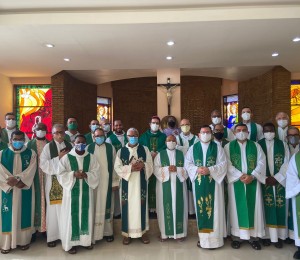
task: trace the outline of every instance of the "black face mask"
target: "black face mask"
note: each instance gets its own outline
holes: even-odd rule
[[[214,136],[217,140],[221,140],[223,138],[224,134],[225,133],[217,132],[213,134]]]
[[[176,124],[175,121],[169,121],[168,124],[169,127],[174,128]]]

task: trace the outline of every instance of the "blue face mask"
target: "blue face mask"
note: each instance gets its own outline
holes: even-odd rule
[[[138,137],[128,137],[129,144],[134,145],[136,145],[138,142]]]
[[[102,137],[95,137],[95,140],[96,144],[100,145],[104,143],[105,139],[105,136],[100,136]]]
[[[82,143],[79,143],[75,144],[75,149],[80,152],[84,151],[86,147],[86,144]]]
[[[14,149],[15,148],[17,150],[23,149],[21,148],[23,147],[25,142],[23,141],[12,141],[12,145]]]
[[[94,132],[98,127],[99,129],[99,125],[91,125],[91,131]]]

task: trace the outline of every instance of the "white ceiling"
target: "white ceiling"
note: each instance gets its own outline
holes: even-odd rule
[[[300,35],[300,5],[295,5],[298,1],[251,0],[247,1],[237,0],[164,0],[135,0],[123,1],[119,0],[101,1],[60,0],[28,1],[0,0],[0,73],[12,77],[45,77],[50,76],[62,70],[68,70],[73,75],[86,81],[99,84],[107,81],[140,76],[155,76],[158,68],[181,68],[182,75],[196,75],[213,76],[236,80],[243,80],[260,74],[275,65],[281,65],[293,72],[300,72],[300,43],[291,42],[293,38]],[[136,9],[141,7],[143,11],[135,10],[130,12],[113,10],[102,12],[95,9]],[[173,40],[177,43],[172,48],[166,45],[167,40]],[[53,43],[56,47],[51,49],[43,47],[45,43]],[[160,9],[165,7],[179,8],[176,12]],[[279,56],[275,58],[271,57],[273,51],[279,52]],[[172,61],[165,61],[168,55],[175,57]],[[182,7],[200,6],[201,8],[188,9]],[[64,57],[71,58],[71,62],[63,62]],[[80,13],[71,11],[80,7]],[[204,5],[215,6],[205,9]],[[250,8],[244,5],[257,5]],[[84,11],[93,8],[93,11]]]

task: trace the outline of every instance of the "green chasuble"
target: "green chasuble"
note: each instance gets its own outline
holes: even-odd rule
[[[93,143],[94,141],[92,137],[92,135],[90,131],[89,133],[85,134],[86,141],[86,145],[89,145]]]
[[[110,130],[110,131],[106,133],[106,138],[110,137],[113,133],[114,132]]]
[[[251,122],[250,125],[251,131],[250,136],[250,140],[255,142],[256,140],[257,142],[257,127],[255,123],[253,122]]]
[[[111,142],[114,147],[116,151],[116,152],[120,149],[122,148],[122,144],[117,137],[115,133],[114,133],[109,137],[111,141]],[[125,146],[128,142],[127,136],[128,135],[124,134],[124,144]]]
[[[12,213],[13,203],[13,190],[9,191],[11,192],[6,193],[2,191],[1,213],[2,221],[2,233],[11,233],[12,229],[12,217],[13,211]],[[31,222],[32,194],[32,190],[31,186],[28,190],[22,189],[21,208],[21,229],[26,229],[31,227]],[[3,150],[1,158],[1,163],[13,176],[14,160],[15,153],[8,148]],[[32,153],[30,149],[26,148],[23,152],[20,153],[22,165],[22,171],[26,170],[30,164]]]
[[[275,197],[274,195],[273,186],[269,186],[262,184],[263,197],[265,213],[266,226],[276,228],[286,228],[286,209],[285,188],[281,184],[277,183],[275,187]],[[274,174],[273,176],[279,172],[281,167],[284,162],[285,152],[284,145],[282,141],[276,138],[274,140],[274,149],[273,153],[274,169]],[[268,158],[268,152],[265,138],[258,142],[261,146],[267,158]],[[266,158],[266,175],[267,177],[271,176],[269,168],[268,160]]]
[[[146,227],[146,207],[147,187],[147,183],[145,173],[143,168],[140,172],[140,190],[141,204],[139,205],[129,205],[132,207],[141,207],[141,227],[142,231],[144,231]],[[128,236],[128,204],[130,203],[128,200],[128,181],[127,181],[122,178],[121,202],[122,212],[122,235]],[[121,148],[120,157],[122,161],[123,165],[129,165],[130,161],[130,157],[129,159],[130,154],[129,150],[126,146]],[[143,162],[146,162],[146,152],[143,146],[142,145],[138,145],[137,150],[137,154],[139,159],[142,158]]]
[[[7,129],[6,128],[2,128],[1,133],[1,141],[4,143],[8,144],[9,143],[9,139]]]
[[[67,134],[65,134],[64,140],[70,143],[71,143],[71,139],[69,135]]]
[[[72,228],[71,241],[76,241],[80,240],[80,235],[89,235],[89,202],[90,204],[89,197],[89,187],[85,180],[76,179],[76,181],[71,191],[71,222]],[[67,154],[70,163],[71,169],[74,172],[79,170],[78,163],[76,157],[69,154]],[[83,164],[83,171],[88,174],[90,162],[90,153],[84,157]],[[81,216],[79,218],[79,205],[81,204]],[[80,190],[82,190],[81,199],[81,203],[79,203],[80,197]],[[80,181],[81,183],[83,185],[80,185]]]
[[[105,219],[110,219],[111,217],[111,202],[112,190],[112,186],[113,162],[113,150],[112,145],[108,143],[104,143],[104,144],[106,148],[106,153],[107,161],[109,176],[108,186],[107,193],[106,204]],[[88,146],[88,147],[87,151],[92,154],[96,153],[95,152],[96,143],[95,142]]]
[[[175,225],[176,229],[174,233],[174,226],[173,209],[172,202],[173,196],[172,198],[171,183],[171,175],[168,181],[162,183],[163,197],[164,212],[165,232],[166,236],[172,236],[175,234],[179,234],[183,233],[184,206],[183,187],[184,183],[180,182],[180,181],[176,175],[176,206],[175,213],[176,211],[175,218],[176,223]],[[160,152],[161,167],[170,166],[169,156],[168,158],[167,149]],[[182,151],[176,150],[176,156],[175,154],[176,162],[176,167],[183,167],[184,163],[184,156]]]
[[[39,169],[39,155],[37,149],[36,139],[31,139],[27,144],[27,148],[35,151],[37,155],[36,160],[37,158],[37,165],[36,172],[34,178],[35,196],[35,207],[34,226],[36,227],[40,227],[41,225],[41,190],[40,186]],[[47,139],[46,138],[46,143],[48,143]]]
[[[202,175],[198,174],[198,175],[194,182],[195,188],[196,212],[197,217],[198,233],[209,233],[213,232],[214,214],[214,208],[215,182],[211,175]],[[203,152],[201,142],[197,142],[193,147],[193,154],[194,164],[198,167],[204,166],[207,167],[214,166],[216,163],[218,150],[218,146],[215,142],[211,141],[208,148],[206,155],[206,162],[204,162],[203,157]]]
[[[151,133],[150,129],[149,129],[139,137],[139,144],[149,147],[148,148],[150,152],[159,152],[167,148],[165,143],[166,139],[166,135],[160,131],[159,131],[155,134]],[[148,201],[149,209],[155,209],[156,207],[156,176],[152,175],[149,180],[148,189]]]
[[[228,138],[228,128],[226,127],[224,127],[224,138]],[[223,145],[223,147],[224,147],[224,146]]]
[[[8,147],[7,143],[0,141],[0,151],[4,150],[4,149],[8,148]]]
[[[238,179],[233,185],[234,185],[235,200],[238,218],[239,228],[242,229],[254,229],[254,217],[255,211],[256,195],[257,181],[255,178],[251,183],[246,185]],[[247,140],[246,148],[247,168],[247,174],[251,175],[252,171],[256,168],[257,162],[257,148],[254,141]],[[233,166],[237,169],[242,172],[242,165],[241,152],[240,147],[237,140],[233,140],[229,145],[230,159]]]
[[[59,183],[57,179],[56,175],[51,175],[52,179],[52,183],[49,195],[50,199],[50,205],[57,204],[61,204],[62,202],[63,193],[63,189]],[[54,140],[53,140],[49,143],[50,155],[51,159],[52,159],[58,156],[58,152],[56,144]],[[66,148],[70,150],[72,149],[72,146],[70,142],[64,141]]]

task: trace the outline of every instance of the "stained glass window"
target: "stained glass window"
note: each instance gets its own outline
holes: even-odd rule
[[[229,95],[223,97],[223,112],[224,116],[223,118],[225,122],[224,123],[228,128],[232,128],[238,121],[238,95]]]
[[[105,119],[109,119],[107,120],[111,121],[111,98],[101,97],[97,97],[97,118],[99,121]]]
[[[300,80],[298,81],[292,81],[291,84],[291,125],[295,126],[299,128],[300,128]]]
[[[33,134],[33,130],[39,122],[44,123],[47,127],[47,135],[46,137],[49,141],[52,137],[51,133],[52,123],[52,91],[51,86],[47,85],[16,85],[16,110],[17,122],[19,129],[27,134],[30,139],[32,138]]]

